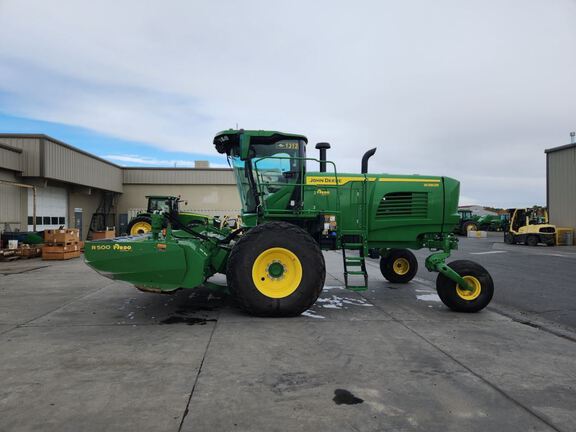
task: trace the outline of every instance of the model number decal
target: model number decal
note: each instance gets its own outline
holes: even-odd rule
[[[104,245],[91,245],[91,250],[98,250],[96,251],[103,250],[108,250],[127,251],[131,251],[133,246],[129,245],[113,244],[114,245],[106,244]]]

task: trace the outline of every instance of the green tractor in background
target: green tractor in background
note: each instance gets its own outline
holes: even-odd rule
[[[506,215],[498,215],[486,214],[488,215],[478,216],[477,223],[480,230],[484,231],[499,232],[504,231],[507,221]]]
[[[368,161],[377,149],[368,150],[362,158],[361,173],[338,173],[334,163],[325,159],[328,143],[318,143],[319,159],[306,157],[307,138],[301,135],[259,130],[225,130],[216,135],[214,142],[217,151],[226,155],[234,171],[242,205],[242,224],[237,230],[223,229],[215,223],[185,225],[164,209],[151,210],[151,233],[147,235],[89,242],[85,246],[85,259],[88,264],[108,277],[129,282],[144,291],[168,293],[183,288],[194,288],[202,285],[213,286],[206,280],[216,273],[225,273],[230,291],[247,312],[260,316],[297,316],[312,306],[323,289],[326,272],[323,250],[341,251],[345,288],[355,291],[365,291],[368,287],[367,258],[379,258],[381,274],[390,282],[400,284],[412,281],[418,269],[418,261],[410,249],[429,248],[432,253],[425,260],[425,269],[439,273],[436,282],[437,293],[444,304],[455,311],[476,312],[487,306],[493,295],[494,286],[490,274],[479,264],[469,260],[445,261],[459,244],[452,231],[458,220],[459,181],[446,177],[410,175],[368,174]],[[311,172],[310,165],[319,165],[319,171]]]
[[[459,209],[457,210],[459,218],[458,222],[454,229],[454,233],[461,235],[467,235],[467,231],[476,231],[479,229],[478,216],[473,215],[471,210],[465,209]]]
[[[454,234],[467,235],[468,231],[503,231],[506,225],[507,221],[505,216],[493,215],[488,214],[480,216],[478,215],[474,215],[470,209],[458,209],[459,221],[454,230]]]
[[[130,236],[139,235],[148,233],[152,231],[152,214],[158,212],[167,215],[167,220],[171,219],[176,221],[183,226],[198,225],[205,225],[209,223],[210,218],[204,215],[187,212],[179,212],[179,203],[183,202],[180,197],[170,196],[146,196],[148,203],[146,212],[140,213],[130,221],[127,227],[127,231]]]

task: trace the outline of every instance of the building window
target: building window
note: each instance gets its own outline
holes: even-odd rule
[[[33,225],[33,218],[32,216],[28,216],[28,225]]]
[[[59,217],[59,221],[58,224],[61,225],[65,225],[65,217]]]
[[[50,225],[51,219],[50,217],[45,217],[47,216],[43,217],[43,224],[46,225]]]
[[[51,217],[51,225],[57,225],[58,223],[58,217]]]
[[[42,225],[42,217],[38,216],[36,216],[36,224],[38,225]]]

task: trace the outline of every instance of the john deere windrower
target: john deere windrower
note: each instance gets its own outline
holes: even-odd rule
[[[322,250],[339,250],[342,255],[345,285],[349,290],[362,291],[367,289],[366,257],[379,258],[382,275],[391,283],[408,283],[415,275],[419,264],[410,249],[428,248],[433,252],[425,261],[426,270],[439,272],[436,284],[439,297],[452,310],[464,312],[477,312],[489,303],[493,294],[493,282],[488,272],[477,263],[465,260],[445,262],[458,244],[451,231],[458,222],[459,181],[446,177],[407,175],[368,174],[368,161],[377,149],[368,150],[362,159],[361,173],[338,173],[334,163],[326,160],[327,143],[318,143],[319,159],[306,157],[307,140],[305,136],[271,131],[226,130],[217,134],[213,141],[217,151],[226,154],[234,170],[242,204],[242,226],[237,229],[222,228],[219,222],[185,225],[169,214],[158,212],[152,214],[152,232],[144,235],[86,243],[85,256],[88,264],[111,278],[129,282],[146,291],[171,292],[181,288],[195,288],[205,283],[207,278],[217,273],[225,273],[230,291],[248,312],[264,316],[291,316],[300,314],[314,303],[323,289],[325,277],[325,264]],[[319,171],[308,171],[319,164]]]

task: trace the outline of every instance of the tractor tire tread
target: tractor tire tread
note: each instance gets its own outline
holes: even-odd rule
[[[248,230],[234,246],[228,259],[227,268],[227,276],[231,292],[236,298],[241,308],[251,315],[260,316],[275,316],[279,317],[298,316],[314,304],[322,291],[324,284],[326,272],[324,257],[320,248],[315,240],[304,229],[287,222],[277,221],[262,224]],[[263,310],[256,305],[245,295],[243,290],[238,289],[240,282],[237,278],[237,274],[233,269],[247,267],[245,260],[245,251],[256,249],[260,235],[267,231],[291,238],[301,245],[303,250],[313,255],[309,258],[320,265],[318,272],[320,282],[309,294],[305,302],[301,303],[297,309],[288,310],[281,307],[281,299],[276,299],[276,310]],[[253,266],[249,265],[250,273]]]
[[[449,263],[448,266],[462,276],[474,276],[480,281],[482,290],[479,296],[473,300],[464,300],[455,292],[457,283],[440,273],[437,278],[436,285],[438,295],[445,305],[454,311],[459,312],[472,313],[480,311],[488,305],[493,297],[494,289],[494,284],[492,278],[486,269],[478,263],[468,260],[457,260]]]
[[[408,283],[414,278],[418,270],[418,262],[414,254],[409,249],[390,249],[387,254],[380,259],[380,270],[385,279],[392,283]],[[394,261],[399,258],[406,258],[409,264],[409,269],[407,273],[403,275],[397,274],[394,270],[393,265]]]

